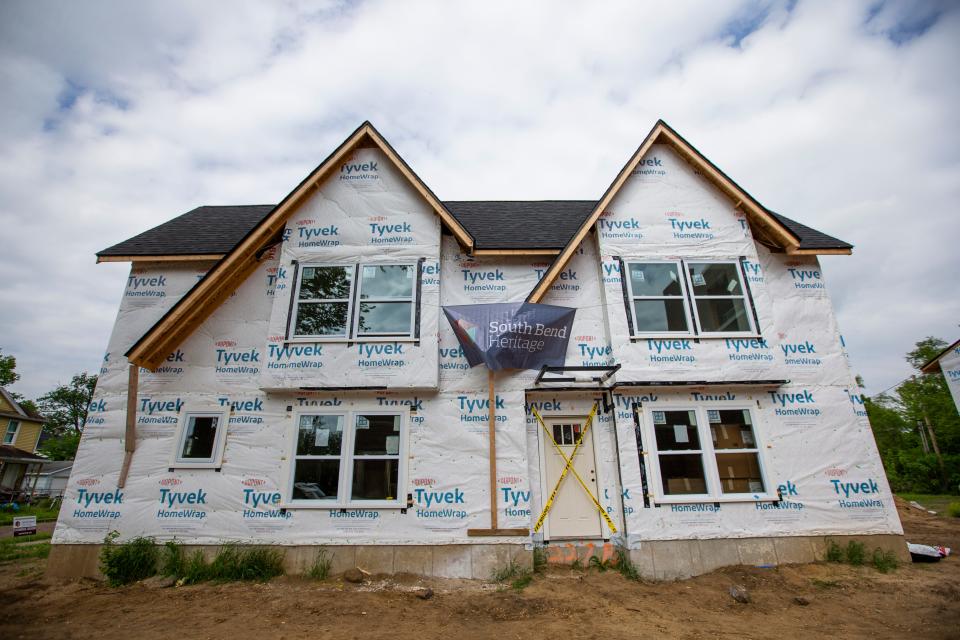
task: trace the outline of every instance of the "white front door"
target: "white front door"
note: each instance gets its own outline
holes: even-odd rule
[[[548,515],[548,533],[550,539],[567,538],[600,538],[602,534],[600,516],[596,507],[572,473],[568,471]],[[568,459],[572,455],[584,424],[584,418],[546,418],[545,422],[554,439]],[[595,425],[591,425],[578,451],[573,465],[594,496],[598,498],[592,430]],[[544,497],[548,498],[556,486],[566,464],[554,445],[547,440],[544,443],[545,474],[546,482]]]

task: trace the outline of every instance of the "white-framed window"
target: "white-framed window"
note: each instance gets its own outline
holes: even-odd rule
[[[228,413],[219,411],[186,410],[182,413],[176,439],[176,448],[171,459],[171,468],[217,468],[221,466],[228,422]]]
[[[416,263],[386,264],[361,263],[347,265],[313,264],[300,265],[292,304],[288,338],[292,340],[308,339],[318,341],[405,339],[414,339],[417,307],[416,303],[418,267]]]
[[[18,421],[10,419],[4,433],[3,440],[3,445],[13,445],[16,440],[16,437],[18,433],[20,424]]]
[[[410,416],[406,410],[379,411],[375,410],[312,410],[296,414],[287,497],[287,505],[293,507],[329,508],[358,507],[401,508],[405,506],[406,484],[406,450]]]
[[[647,431],[655,480],[652,484],[657,501],[663,503],[731,501],[771,499],[772,490],[766,474],[752,411],[744,407],[655,407],[646,409]]]
[[[624,264],[626,275],[624,279],[628,308],[633,327],[633,337],[663,337],[692,335],[702,337],[756,336],[758,332],[741,264],[736,260],[697,260],[641,261],[627,260]]]
[[[689,335],[693,332],[684,285],[683,266],[678,260],[667,262],[627,262],[627,276],[626,281],[635,334],[654,336]]]
[[[745,279],[739,261],[689,261],[685,264],[690,293],[693,299],[693,308],[699,335],[755,335],[757,331],[754,323],[752,311],[744,283]]]

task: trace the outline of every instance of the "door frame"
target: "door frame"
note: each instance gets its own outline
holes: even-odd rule
[[[540,489],[540,512],[544,507],[547,499],[553,487],[547,487],[546,456],[548,451],[542,427],[533,415],[537,428],[539,481]],[[605,486],[602,480],[606,480],[605,475],[601,476],[597,453],[599,449],[598,433],[599,411],[594,416],[590,429],[589,436],[591,440],[596,480],[596,496],[602,507],[602,495],[601,486]],[[588,414],[553,413],[540,415],[548,427],[553,420],[580,420],[585,423]],[[597,512],[596,515],[600,525],[600,533],[599,538],[584,538],[587,539],[602,539],[606,541],[610,539],[611,533],[602,516]],[[546,516],[543,527],[543,536],[545,543],[551,539],[550,530],[550,514]],[[576,483],[576,479],[570,473],[564,481]]]

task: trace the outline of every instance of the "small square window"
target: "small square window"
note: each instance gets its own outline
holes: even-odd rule
[[[227,418],[225,414],[214,412],[196,412],[188,411],[182,416],[177,441],[177,446],[172,467],[216,468],[220,466],[224,444]]]

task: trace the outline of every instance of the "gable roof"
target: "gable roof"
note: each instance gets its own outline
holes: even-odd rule
[[[655,125],[615,178],[571,241],[552,263],[528,297],[528,302],[538,302],[544,295],[575,252],[584,238],[616,196],[640,161],[655,143],[668,143],[680,156],[701,172],[703,176],[735,203],[734,207],[743,209],[758,241],[781,249],[788,254],[800,255],[822,253],[851,253],[851,246],[818,249],[803,249],[795,232],[780,218],[768,210],[661,119]],[[796,230],[804,226],[795,223]]]
[[[60,474],[64,472],[70,472],[75,461],[71,460],[66,461],[50,461],[44,464],[37,475],[43,476]]]
[[[0,460],[12,462],[24,462],[29,463],[46,462],[48,459],[22,450],[9,445],[0,445]]]
[[[472,237],[373,126],[368,120],[357,129],[291,192],[262,219],[138,340],[125,355],[131,363],[153,370],[163,362],[167,355],[199,326],[257,267],[266,248],[278,240],[288,218],[293,212],[313,191],[353,150],[364,147],[377,147],[442,220],[445,226],[467,250],[472,250],[474,241]]]
[[[0,411],[0,416],[10,418],[36,422],[45,422],[48,420],[37,412],[32,409],[28,406],[24,406],[15,400],[12,395],[4,388],[0,386],[0,394],[15,411],[11,412]]]

